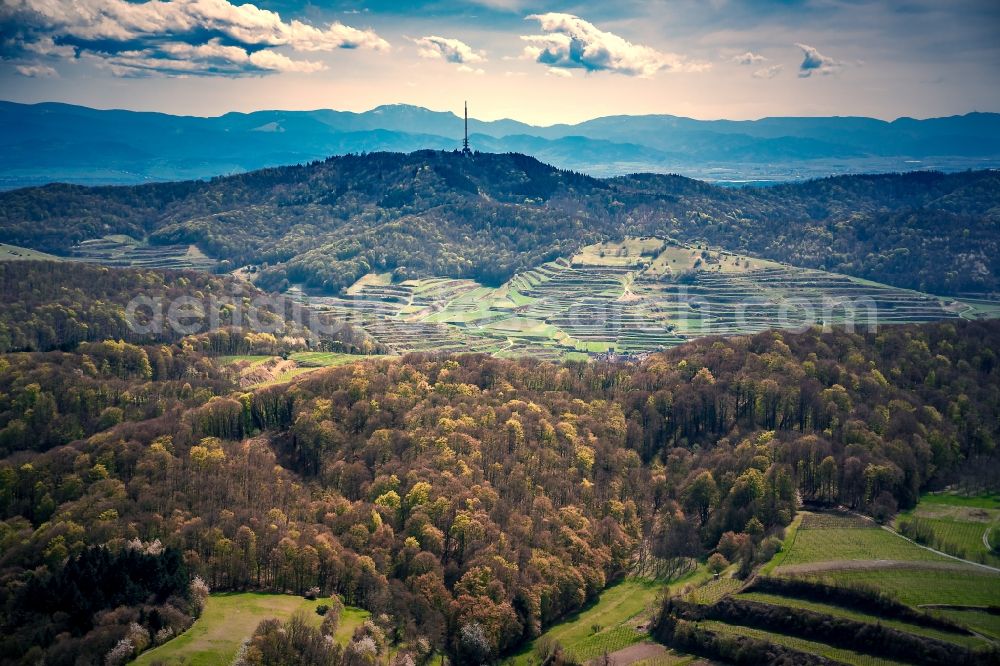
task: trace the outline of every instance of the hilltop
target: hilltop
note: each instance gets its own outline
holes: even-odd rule
[[[0,193],[0,230],[7,242],[56,254],[69,255],[82,242],[118,233],[157,246],[195,246],[225,271],[249,264],[259,268],[259,285],[278,290],[296,283],[322,293],[338,293],[368,272],[392,272],[395,279],[437,276],[472,279],[496,286],[518,272],[604,239],[643,235],[706,242],[735,252],[941,294],[997,291],[1000,266],[997,228],[1000,197],[1000,174],[994,171],[841,176],[768,188],[726,189],[678,176],[644,174],[601,179],[561,170],[524,155],[479,153],[467,158],[458,152],[421,151],[339,156],[306,165],[273,168],[210,180],[117,187],[54,185]]]

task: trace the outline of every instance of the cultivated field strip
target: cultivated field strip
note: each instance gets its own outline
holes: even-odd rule
[[[131,267],[153,269],[191,269],[207,271],[213,271],[218,264],[215,260],[205,255],[193,245],[148,245],[125,236],[107,236],[102,238],[84,241],[73,247],[70,256],[76,260],[120,267]]]
[[[735,624],[729,624],[712,620],[708,620],[697,623],[707,629],[725,635],[749,637],[782,645],[803,652],[821,655],[840,663],[856,666],[895,666],[906,663],[874,656],[855,651],[838,648],[823,643]]]

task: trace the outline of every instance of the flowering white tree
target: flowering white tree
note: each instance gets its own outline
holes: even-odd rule
[[[131,659],[135,651],[135,645],[127,638],[123,638],[105,655],[105,666],[121,666]]]
[[[189,587],[192,599],[197,609],[199,616],[204,607],[210,592],[210,588],[200,576],[195,576],[192,580]]]

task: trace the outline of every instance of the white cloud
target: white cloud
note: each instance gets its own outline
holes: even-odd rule
[[[527,2],[527,0],[470,0],[475,4],[496,10],[512,12],[520,11]]]
[[[4,54],[61,57],[85,56],[105,61],[118,74],[133,67],[149,72],[213,75],[233,75],[288,71],[307,72],[324,68],[320,63],[296,60],[270,49],[282,47],[301,52],[311,52],[361,48],[383,51],[389,49],[389,44],[372,30],[362,30],[335,21],[321,28],[298,20],[284,21],[278,13],[247,4],[235,5],[227,0],[149,0],[145,2],[131,2],[124,0],[3,0],[0,10],[0,31],[13,36],[3,44]],[[162,67],[156,67],[156,60],[165,60]]]
[[[831,74],[840,70],[845,64],[831,57],[822,54],[814,47],[800,43],[794,44],[803,51],[804,58],[799,68],[799,77],[804,78],[808,78],[814,73],[825,75]]]
[[[319,62],[295,60],[273,50],[261,50],[249,54],[249,62],[256,67],[263,71],[310,73],[326,69],[325,65]]]
[[[772,79],[778,75],[785,67],[781,64],[778,64],[771,66],[754,71],[752,75],[754,78],[761,79]]]
[[[561,69],[553,67],[549,67],[546,73],[549,75],[555,76],[563,78],[572,78],[573,75],[572,72],[566,69]]]
[[[457,39],[434,36],[427,36],[411,40],[417,45],[419,55],[424,58],[443,59],[448,62],[466,65],[485,61],[485,54],[481,51],[477,51],[467,44]]]
[[[58,78],[58,73],[53,67],[45,65],[18,65],[14,68],[20,75],[31,78]]]
[[[746,51],[745,53],[733,56],[730,60],[736,64],[745,65],[758,65],[766,61],[767,58],[759,54],[754,53],[751,51]]]
[[[522,36],[527,45],[524,50],[524,56],[551,68],[568,69],[580,68],[590,71],[609,71],[631,76],[650,77],[660,71],[699,71],[709,68],[709,64],[693,62],[678,54],[664,53],[647,46],[633,44],[615,34],[601,30],[594,25],[574,15],[561,13],[548,13],[539,15],[529,15],[526,19],[539,21],[541,28],[546,34]]]
[[[463,64],[456,69],[461,72],[474,74],[479,75],[485,75],[485,70],[481,68],[474,68]]]

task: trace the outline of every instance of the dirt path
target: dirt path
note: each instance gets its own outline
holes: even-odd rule
[[[942,562],[911,560],[833,560],[783,566],[777,567],[776,572],[783,574],[804,574],[835,570],[864,570],[887,569],[924,569],[968,572],[968,568],[963,563],[955,562]]]
[[[616,651],[612,653],[608,654],[609,663],[614,666],[628,666],[633,663],[658,657],[667,653],[667,649],[661,644],[650,642],[641,642]],[[603,657],[600,657],[590,660],[589,664],[596,665],[603,663]]]

